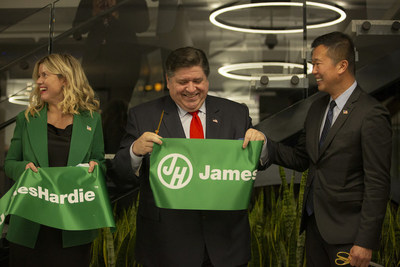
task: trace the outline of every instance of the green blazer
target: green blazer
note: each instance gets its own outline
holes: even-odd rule
[[[5,174],[16,181],[24,171],[27,163],[32,162],[38,167],[48,167],[47,109],[45,106],[39,113],[39,115],[29,116],[29,122],[25,119],[24,112],[19,113],[16,120],[16,125],[10,147],[5,162]],[[80,163],[87,163],[92,160],[98,162],[100,167],[105,171],[104,146],[100,113],[94,112],[93,117],[86,111],[74,116],[73,127],[68,162],[68,166],[75,166]],[[15,215],[11,215],[9,226],[6,238],[10,241],[14,243],[32,248],[34,248],[41,225]],[[98,234],[98,230],[82,231],[68,231],[62,230],[63,247],[69,247],[89,243],[95,239]]]

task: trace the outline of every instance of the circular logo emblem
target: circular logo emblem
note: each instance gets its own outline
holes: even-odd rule
[[[186,186],[190,181],[193,175],[193,168],[191,163],[188,158],[181,154],[174,153],[165,156],[159,163],[157,170],[158,177],[161,183],[165,186],[171,189],[180,189]]]

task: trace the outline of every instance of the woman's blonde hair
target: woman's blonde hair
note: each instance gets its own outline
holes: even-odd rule
[[[95,95],[93,90],[89,83],[87,78],[79,61],[74,57],[68,54],[50,54],[37,61],[34,67],[32,77],[35,82],[40,75],[39,71],[39,67],[42,63],[51,74],[57,75],[59,79],[65,79],[65,84],[63,87],[63,100],[59,103],[59,107],[64,114],[78,114],[82,111],[90,111],[90,115],[94,111],[98,110],[100,105],[99,101],[95,99]],[[40,87],[36,84],[35,89],[30,93],[29,106],[25,112],[25,116],[28,120],[28,113],[32,116],[40,111],[45,106],[45,102],[40,98]]]

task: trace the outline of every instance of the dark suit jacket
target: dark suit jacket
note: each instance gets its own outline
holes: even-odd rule
[[[215,266],[235,266],[247,263],[251,257],[250,244],[250,235],[247,210],[235,211],[210,211],[161,209],[156,207],[149,182],[149,156],[145,156],[142,162],[141,173],[138,178],[140,183],[140,200],[137,220],[136,259],[145,266],[201,266],[206,246],[210,257]],[[129,150],[132,143],[146,131],[154,132],[157,128],[162,111],[165,111],[161,125],[159,135],[166,138],[185,138],[184,131],[178,114],[177,107],[169,95],[133,108],[129,112],[127,129],[128,135],[122,140],[120,149],[117,153],[114,162],[114,167],[120,172],[130,166],[130,159]],[[211,96],[206,97],[206,138],[217,139],[236,139],[243,138],[247,129],[252,126],[247,107],[243,105],[224,99]]]
[[[391,134],[390,116],[385,108],[373,98],[362,91],[360,87],[356,87],[331,128],[320,151],[318,147],[320,130],[326,108],[330,99],[329,95],[320,98],[311,105],[304,126],[304,133],[300,136],[297,146],[293,148],[268,140],[268,149],[270,157],[270,162],[301,171],[309,169],[307,184],[305,191],[303,207],[303,215],[301,229],[305,229],[306,214],[305,205],[310,186],[313,182],[314,198],[314,209],[316,221],[320,232],[325,241],[331,244],[343,244],[352,243],[366,248],[375,249],[379,248],[379,238],[387,204],[390,186]]]
[[[32,162],[39,167],[48,167],[47,118],[47,108],[45,107],[40,111],[40,115],[29,116],[29,123],[26,119],[23,111],[17,116],[16,125],[10,147],[5,162],[5,174],[16,181],[24,171],[27,163]],[[83,112],[78,115],[74,115],[73,125],[68,162],[68,166],[75,166],[80,163],[87,163],[91,160],[98,162],[100,167],[104,168],[104,150],[101,120],[99,113],[94,113],[92,118],[89,112]],[[33,248],[35,245],[41,225],[17,216],[13,215],[11,217],[6,239],[14,243]],[[62,231],[63,243],[64,248],[88,243],[95,239],[99,233],[96,229],[91,231]],[[91,131],[87,129],[87,126],[91,127]]]

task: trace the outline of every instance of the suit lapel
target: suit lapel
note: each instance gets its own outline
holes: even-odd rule
[[[355,104],[359,97],[360,93],[361,92],[359,87],[356,87],[356,88],[347,101],[339,115],[329,131],[323,145],[320,150],[320,155],[322,155],[333,139],[334,137],[341,128],[349,116],[350,116]]]
[[[37,160],[38,166],[43,167],[48,167],[49,163],[48,162],[48,144],[47,139],[48,141],[47,132],[47,106],[45,106],[40,112],[33,117],[30,117],[29,122],[27,122],[27,130],[30,144]]]
[[[160,134],[162,137],[179,138],[185,138],[185,134],[179,116],[176,104],[173,101],[170,96],[169,96],[165,98],[165,101],[163,105],[164,107],[164,113],[160,128]],[[162,111],[155,115],[161,117],[161,115]],[[165,133],[161,129],[161,127],[165,129]],[[157,124],[156,127],[158,126]]]
[[[220,136],[219,132],[220,130],[220,126],[222,122],[221,118],[220,109],[215,105],[214,105],[211,97],[207,97],[206,100],[206,138],[209,139],[217,139],[219,135]]]
[[[330,97],[331,96],[327,95],[317,102],[316,105],[315,109],[311,111],[311,115],[310,116],[309,121],[314,122],[316,122],[311,124],[311,129],[309,132],[307,129],[307,134],[309,139],[311,144],[312,143],[310,156],[315,163],[319,155],[319,142],[321,127],[322,122],[324,118],[326,108],[328,104]]]
[[[90,141],[92,140],[96,125],[95,126],[96,121],[88,114],[83,113],[74,115],[73,127],[71,139],[70,149],[68,159],[68,166],[74,166],[78,164],[83,162],[85,156],[89,150],[89,147],[92,142]]]

